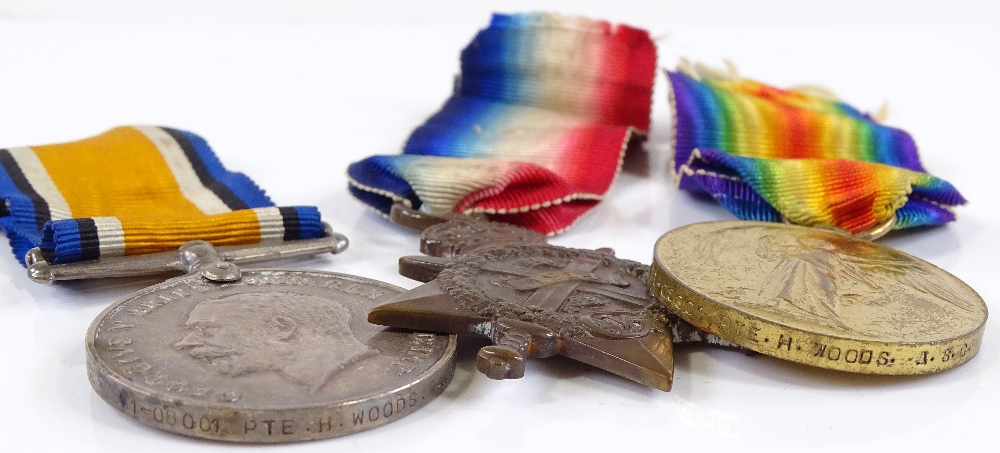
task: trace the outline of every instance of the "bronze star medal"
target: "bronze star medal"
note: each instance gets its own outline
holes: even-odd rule
[[[572,249],[545,244],[543,236],[515,226],[465,218],[429,227],[422,234],[422,250],[437,257],[415,256],[400,258],[400,274],[427,283],[397,297],[369,312],[370,323],[420,330],[478,334],[493,340],[494,345],[479,350],[476,368],[492,379],[521,378],[525,372],[525,358],[563,355],[667,392],[671,386],[673,371],[672,346],[676,339],[686,342],[707,341],[725,345],[680,321],[660,305],[648,291],[648,266],[614,257],[610,250],[597,251]]]
[[[435,269],[441,269],[434,280],[399,296],[369,312],[369,323],[443,332],[479,334],[490,338],[495,344],[481,349],[476,360],[477,369],[493,379],[522,378],[527,357],[546,357],[559,354],[596,366],[635,381],[666,391],[670,389],[672,378],[672,340],[664,309],[651,298],[645,285],[647,269],[642,265],[597,252],[544,245],[516,245],[484,249],[450,259],[436,259],[429,257],[405,257],[400,266],[421,268],[423,276],[432,276]]]

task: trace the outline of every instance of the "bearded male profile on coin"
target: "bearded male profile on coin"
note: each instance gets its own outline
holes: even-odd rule
[[[376,351],[356,339],[350,325],[351,314],[348,309],[335,301],[304,295],[284,293],[243,293],[211,299],[198,303],[190,313],[184,326],[191,332],[172,346],[177,349],[186,351],[193,358],[206,361],[214,369],[224,376],[235,377],[264,372],[275,372],[295,383],[308,388],[313,395],[335,376],[349,366],[375,355]]]

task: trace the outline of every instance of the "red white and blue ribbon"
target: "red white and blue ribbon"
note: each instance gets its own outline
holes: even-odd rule
[[[655,48],[646,31],[602,21],[548,14],[497,15],[461,53],[461,77],[454,93],[442,108],[411,134],[401,155],[370,157],[349,166],[350,190],[355,197],[386,216],[395,202],[432,214],[461,213],[484,213],[494,220],[516,224],[549,234],[562,232],[601,200],[620,171],[622,159],[631,138],[643,136],[648,129],[656,58]]]

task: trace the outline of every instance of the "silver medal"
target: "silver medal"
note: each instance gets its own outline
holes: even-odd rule
[[[178,260],[189,273],[139,291],[110,306],[91,325],[86,340],[88,377],[95,390],[108,404],[150,426],[188,436],[234,442],[265,443],[293,442],[333,437],[379,427],[414,412],[443,391],[453,377],[456,336],[398,330],[367,323],[366,316],[371,309],[405,290],[367,278],[326,272],[287,270],[242,270],[234,263],[244,255],[220,253],[205,242],[196,241],[181,247]],[[46,270],[47,274],[59,276],[100,273],[92,263],[86,273],[66,267]],[[120,263],[103,263],[116,273]]]

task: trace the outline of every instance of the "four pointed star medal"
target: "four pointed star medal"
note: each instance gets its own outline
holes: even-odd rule
[[[658,303],[648,290],[648,266],[614,257],[610,250],[579,250],[545,244],[542,235],[532,235],[522,228],[479,220],[453,220],[424,230],[421,251],[438,255],[402,257],[399,273],[427,283],[397,297],[369,312],[370,323],[421,330],[477,334],[490,338],[494,344],[480,349],[476,361],[477,369],[495,380],[523,377],[526,357],[548,357],[558,354],[601,368],[626,378],[667,392],[671,387],[673,371],[672,345],[675,341],[721,343],[681,322]]]

